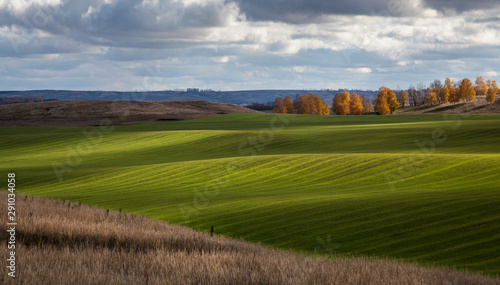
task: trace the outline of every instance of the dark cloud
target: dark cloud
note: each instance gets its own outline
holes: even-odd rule
[[[310,0],[293,0],[289,1],[285,0],[274,1],[264,0],[234,0],[250,20],[264,20],[294,22],[303,22],[305,21],[312,22],[316,21],[315,17],[332,14],[341,15],[371,15],[388,9],[389,0],[360,0],[338,1]]]
[[[425,8],[431,8],[440,11],[452,11],[460,13],[467,11],[488,9],[494,7],[500,7],[500,1],[496,0],[479,0],[475,1],[465,0],[422,0],[422,3],[415,0],[345,0],[335,1],[313,0],[294,0],[290,1],[282,0],[278,1],[258,0],[232,0],[237,3],[250,20],[280,21],[294,23],[314,22],[321,21],[321,16],[328,15],[377,15],[390,17],[409,16],[419,16],[419,13]]]
[[[495,7],[500,7],[500,1],[496,0],[476,0],[472,1],[468,0],[424,0],[425,4],[430,7],[439,11],[445,11],[449,10],[454,11],[461,13],[466,11],[477,10],[482,10],[489,9]]]
[[[59,5],[54,5],[33,3],[25,4],[22,10],[15,10],[7,4],[0,5],[0,27],[7,27],[18,30],[17,36],[26,38],[31,37],[38,31],[42,31],[55,35],[65,36],[87,43],[97,45],[147,47],[164,47],[167,40],[173,38],[177,40],[195,38],[206,33],[206,29],[223,26],[229,22],[237,20],[239,16],[238,8],[233,4],[216,1],[203,4],[186,4],[181,1],[152,1],[134,0],[108,1],[103,0],[75,1],[65,0]]]

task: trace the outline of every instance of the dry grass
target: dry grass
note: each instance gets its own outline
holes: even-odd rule
[[[478,95],[473,102],[466,103],[462,102],[457,104],[447,103],[438,104],[430,106],[424,105],[425,106],[399,108],[395,113],[397,115],[406,115],[429,114],[500,114],[500,100],[496,101],[492,104],[487,103],[485,95]]]
[[[66,202],[22,196],[18,195],[17,208],[18,221],[17,244],[18,279],[14,280],[7,276],[6,266],[0,268],[0,284],[500,284],[500,279],[443,268],[432,268],[386,260],[378,260],[362,258],[331,258],[307,257],[283,251],[274,250],[243,242],[196,232],[190,229],[144,218],[139,216],[114,212]],[[2,259],[8,255],[4,220],[1,228],[3,244],[0,249]],[[1,192],[0,212],[6,213],[6,192]]]
[[[147,122],[193,119],[222,114],[241,113],[258,113],[258,112],[241,106],[196,100],[190,101],[113,101],[99,100],[71,100],[67,101],[57,101],[0,105],[0,126],[93,126],[98,125],[105,120],[106,124],[117,125]]]

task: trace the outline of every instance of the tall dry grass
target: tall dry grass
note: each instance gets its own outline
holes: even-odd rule
[[[215,237],[186,228],[148,219],[142,217],[93,208],[83,205],[40,198],[27,197],[18,195],[17,210],[18,220],[16,253],[18,266],[17,279],[13,280],[7,276],[7,267],[0,266],[0,284],[500,284],[500,279],[443,268],[432,268],[386,260],[377,260],[362,258],[338,258],[332,259],[303,256],[284,251],[274,250],[239,241],[221,237]],[[6,246],[6,192],[0,192],[0,209],[2,219],[0,255],[5,262],[9,251]]]

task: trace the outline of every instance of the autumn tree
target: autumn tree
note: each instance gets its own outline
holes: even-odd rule
[[[283,114],[287,113],[287,109],[286,108],[282,97],[276,97],[274,104],[274,112],[277,113],[283,113]]]
[[[322,115],[323,113],[323,103],[322,99],[318,96],[314,96],[315,103],[315,107],[314,114]]]
[[[486,83],[483,78],[484,77],[477,77],[475,83],[474,89],[477,95],[486,95],[488,91],[488,87]]]
[[[353,93],[352,95],[351,93],[350,110],[350,114],[353,115],[362,115],[364,110],[364,108],[362,102],[362,98],[355,93]]]
[[[306,94],[295,97],[298,102],[298,113],[301,114],[327,115],[330,113],[329,105],[321,99],[321,97],[310,94]]]
[[[292,100],[290,96],[286,96],[283,100],[284,104],[288,114],[293,114],[294,112],[294,105]]]
[[[310,94],[305,94],[303,95],[302,96],[302,101],[305,106],[305,113],[303,114],[318,114],[318,108],[316,99],[314,95]]]
[[[399,105],[396,100],[394,92],[390,89],[384,86],[379,89],[379,93],[377,94],[377,98],[376,102],[375,109],[379,114],[384,115],[388,115],[388,114],[393,112],[391,106],[391,102],[394,106],[394,101]]]
[[[391,89],[387,88],[388,90],[388,102],[391,114],[398,109],[400,105],[397,100],[396,95]]]
[[[332,107],[335,114],[340,115],[345,115],[349,114],[350,110],[350,93],[345,90],[341,93],[339,93],[335,95],[333,99],[333,103]]]
[[[450,89],[446,86],[442,88],[441,89],[439,93],[439,101],[442,103],[448,102],[450,95]]]
[[[374,111],[374,107],[371,100],[366,99],[368,98],[363,97],[362,100],[363,107],[364,111],[364,113],[370,113]]]
[[[459,92],[458,90],[459,96],[462,100],[464,100],[470,102],[474,100],[476,95],[476,92],[472,83],[468,78],[464,78],[461,82],[459,86]]]
[[[298,100],[298,114],[308,114],[309,110],[309,102],[306,97],[305,99],[304,97],[306,96],[302,95],[299,95],[297,96]]]
[[[433,105],[437,103],[437,96],[436,92],[434,92],[431,88],[427,93],[425,97],[425,104],[429,105]]]
[[[403,109],[405,106],[408,102],[409,101],[408,96],[408,92],[402,90],[398,93],[397,98],[398,102],[403,106]]]
[[[487,83],[488,89],[487,93],[486,100],[488,103],[492,104],[495,102],[496,98],[496,94],[498,93],[499,89],[497,85],[495,80],[488,80]]]
[[[328,103],[324,102],[322,102],[321,116],[322,115],[330,115],[330,107]]]
[[[457,86],[458,84],[452,83],[454,82],[450,79],[448,78],[446,79],[445,88],[449,89],[448,90],[448,101],[451,103],[455,104],[459,102],[460,102],[461,99],[457,90],[456,84]]]

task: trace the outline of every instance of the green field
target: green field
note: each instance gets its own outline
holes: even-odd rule
[[[98,133],[99,127],[74,128],[0,127],[0,173],[16,172],[19,192],[74,201],[106,208],[136,213],[205,231],[214,225],[216,233],[276,247],[326,254],[346,254],[388,257],[475,270],[491,274],[500,274],[500,115],[458,116],[425,115],[419,116],[300,116],[265,114],[234,114],[187,121],[143,124],[120,127],[89,140],[83,131]],[[59,168],[62,180],[57,178],[53,163]]]

